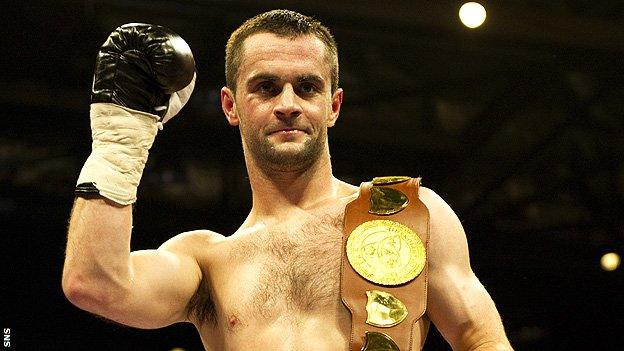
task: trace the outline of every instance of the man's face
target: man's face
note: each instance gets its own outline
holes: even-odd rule
[[[295,38],[284,38],[268,33],[261,33],[250,36],[244,41],[242,58],[238,73],[236,95],[232,96],[231,91],[225,87],[222,91],[222,105],[230,124],[239,126],[245,152],[261,167],[281,171],[296,171],[306,169],[323,154],[327,144],[327,128],[333,126],[338,115],[342,98],[342,89],[331,94],[330,68],[327,60],[324,44],[314,36],[306,36]]]

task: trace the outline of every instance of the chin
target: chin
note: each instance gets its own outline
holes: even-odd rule
[[[322,141],[308,139],[301,141],[288,141],[276,143],[266,139],[260,142],[247,144],[249,148],[249,152],[261,168],[280,171],[299,171],[304,170],[310,167],[321,157],[325,145]]]
[[[282,171],[300,171],[311,167],[319,157],[319,153],[310,152],[310,149],[303,147],[291,147],[287,149],[283,148],[274,148],[270,154],[263,155],[263,163],[271,169]]]

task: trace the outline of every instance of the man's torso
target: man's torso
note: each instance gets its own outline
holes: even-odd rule
[[[233,235],[207,247],[198,258],[204,280],[192,302],[193,312],[191,318],[198,328],[206,350],[344,350],[348,348],[351,328],[351,318],[349,312],[340,299],[340,272],[344,208],[352,196],[314,210],[298,210],[287,221],[276,224],[262,224],[242,229]]]

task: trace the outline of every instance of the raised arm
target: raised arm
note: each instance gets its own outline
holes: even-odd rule
[[[454,350],[512,350],[504,330],[500,316],[491,297],[475,275],[470,266],[466,235],[459,220],[451,208],[439,196],[429,189],[423,187],[419,197],[427,206],[430,212],[430,238],[428,250],[429,260],[429,281],[427,314],[438,329]]]
[[[194,60],[187,44],[178,35],[163,27],[144,24],[132,24],[117,28],[103,45],[97,57],[91,98],[92,102],[90,114],[93,141],[92,152],[81,171],[76,190],[78,195],[71,215],[62,284],[63,290],[70,301],[81,308],[124,324],[146,328],[160,327],[186,319],[186,307],[201,281],[201,272],[184,235],[175,238],[156,250],[130,252],[130,240],[132,224],[132,205],[136,200],[136,192],[150,148],[160,125],[177,113],[188,99],[193,88],[195,76]]]

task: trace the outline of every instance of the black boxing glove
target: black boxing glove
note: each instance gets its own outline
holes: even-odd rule
[[[92,102],[90,113],[93,143],[91,154],[82,169],[76,188],[76,194],[96,193],[123,205],[131,204],[136,201],[136,191],[151,147],[159,128],[179,111],[189,99],[195,84],[195,64],[190,48],[183,39],[170,30],[160,26],[145,24],[127,24],[116,29],[102,46],[97,58],[91,97]]]
[[[97,56],[91,97],[91,103],[111,103],[164,117],[171,95],[188,87],[195,77],[195,63],[189,46],[182,38],[172,31],[162,26],[147,24],[133,23],[121,26],[112,32],[101,48]]]

